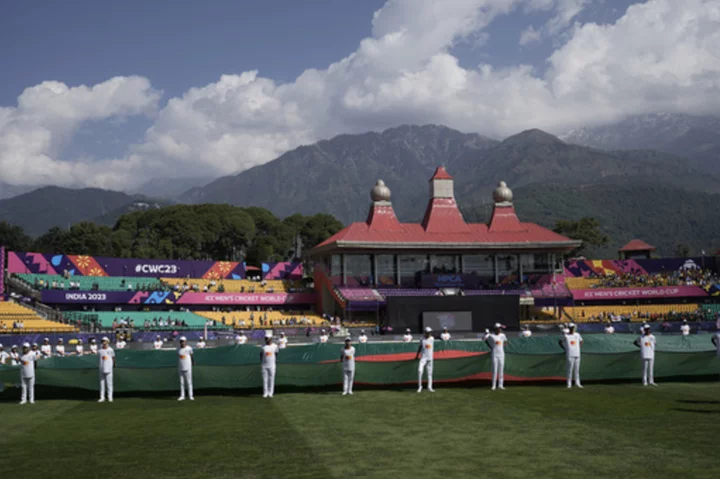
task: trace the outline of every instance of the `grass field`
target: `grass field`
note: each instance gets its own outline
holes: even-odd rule
[[[633,384],[611,385],[588,385],[582,390],[570,390],[558,385],[510,386],[504,391],[490,391],[487,387],[437,388],[436,393],[416,394],[412,389],[357,391],[353,397],[341,397],[338,392],[279,393],[269,401],[256,396],[196,395],[196,401],[180,403],[170,396],[154,398],[117,397],[113,404],[97,404],[91,397],[69,400],[47,400],[39,388],[36,405],[17,405],[17,390],[8,390],[0,396],[0,476],[34,477],[193,477],[292,478],[375,477],[379,478],[458,477],[718,477],[718,422],[720,418],[720,383],[668,383],[652,389]]]

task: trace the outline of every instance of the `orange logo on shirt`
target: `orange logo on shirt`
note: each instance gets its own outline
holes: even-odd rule
[[[645,342],[645,346],[648,347],[652,346],[651,345],[651,343],[649,342]]]
[[[346,356],[347,361],[348,360],[352,360],[353,358],[353,356]]]
[[[267,352],[266,351],[265,356],[269,357],[272,356],[272,352]]]
[[[574,346],[575,344],[576,346],[576,341],[570,341],[570,345]]]
[[[185,355],[180,355],[180,359],[183,360],[186,358]]]
[[[23,361],[23,365],[26,366],[30,365],[29,364],[29,362],[27,361]]]
[[[500,344],[501,346],[501,341],[496,341],[495,344],[499,346]]]
[[[433,347],[429,344],[428,343],[425,347],[427,348],[425,349],[430,349]]]
[[[104,361],[108,360],[108,357],[106,356],[102,356],[102,360]]]

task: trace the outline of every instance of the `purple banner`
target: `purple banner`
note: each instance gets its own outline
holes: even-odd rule
[[[421,288],[452,288],[475,289],[480,289],[480,278],[474,274],[444,274],[438,275],[424,274],[421,278]]]
[[[604,288],[577,290],[572,290],[573,299],[577,301],[588,300],[603,300],[636,299],[668,298],[691,297],[707,297],[707,292],[700,287],[694,286],[671,286],[673,287],[641,288]]]
[[[245,264],[238,262],[216,261],[133,259],[129,259],[75,255],[59,255],[18,252],[8,252],[8,272],[13,273],[21,273],[62,275],[66,273],[72,276],[116,276],[139,277],[184,277],[210,279],[245,279]]]
[[[217,304],[240,305],[273,305],[296,304],[311,304],[316,302],[316,297],[315,293],[260,293],[254,294],[232,293],[215,293],[193,292],[186,292],[174,302],[177,304]]]
[[[5,266],[5,248],[2,246],[0,246],[0,301],[2,301],[4,297],[4,286]]]
[[[288,294],[260,293],[256,294],[246,293],[158,292],[110,291],[106,292],[96,291],[80,291],[42,290],[42,302],[48,304],[155,304],[181,304],[185,305],[200,304],[235,305],[275,305],[298,304],[311,304],[316,302],[316,293],[292,293]]]

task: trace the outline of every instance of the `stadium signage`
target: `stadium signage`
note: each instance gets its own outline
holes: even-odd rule
[[[155,274],[168,275],[173,275],[177,273],[178,269],[177,265],[169,264],[160,264],[156,265],[152,264],[138,264],[135,268],[135,273]]]
[[[429,274],[421,276],[421,287],[426,288],[455,288],[478,289],[479,285],[479,277],[474,274],[448,274],[434,275]]]
[[[700,287],[694,286],[674,286],[676,287],[640,288],[604,288],[577,290],[572,290],[573,300],[605,300],[628,299],[659,298],[690,297],[702,297],[707,296],[707,292]]]
[[[295,304],[309,304],[316,302],[316,295],[313,293],[267,293],[251,294],[229,293],[204,293],[186,292],[175,302],[178,304],[216,304],[239,305],[272,305]]]
[[[256,294],[187,292],[183,293],[165,292],[119,291],[108,291],[104,292],[92,291],[78,291],[44,290],[42,294],[42,302],[50,304],[162,304],[177,304],[190,305],[194,304],[251,305],[276,305],[299,304],[313,304],[316,300],[316,293],[262,293]]]

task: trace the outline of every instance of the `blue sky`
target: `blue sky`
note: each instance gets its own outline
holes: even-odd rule
[[[10,0],[0,3],[0,181],[14,185],[54,183],[71,186],[88,185],[130,189],[140,176],[217,176],[229,174],[269,161],[290,149],[342,133],[384,129],[402,123],[436,123],[501,138],[533,126],[557,133],[581,126],[611,122],[633,114],[667,111],[694,113],[716,112],[714,81],[720,76],[718,0],[238,0],[68,1]]]

